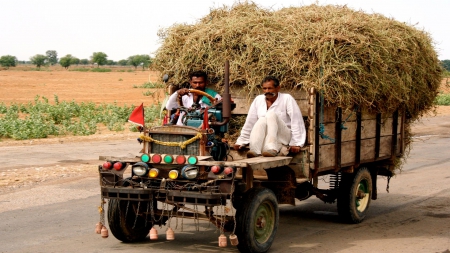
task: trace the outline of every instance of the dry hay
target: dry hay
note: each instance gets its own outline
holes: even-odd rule
[[[162,44],[156,55],[155,67],[163,74],[169,74],[173,83],[181,83],[186,81],[189,73],[195,70],[202,69],[208,72],[214,84],[219,89],[223,82],[223,67],[225,58],[230,60],[230,81],[242,85],[246,94],[257,88],[263,77],[269,74],[279,77],[282,85],[289,88],[315,88],[323,93],[327,103],[345,108],[351,108],[356,105],[378,112],[389,113],[404,106],[407,110],[409,118],[415,119],[433,107],[433,102],[438,90],[442,71],[429,34],[414,27],[377,14],[369,14],[342,6],[321,6],[315,5],[285,8],[277,11],[262,8],[251,2],[246,2],[214,9],[195,24],[176,24],[159,32]]]

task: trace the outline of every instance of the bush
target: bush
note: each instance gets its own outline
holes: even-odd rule
[[[439,94],[436,98],[435,103],[436,105],[449,106],[450,104],[450,94]]]
[[[91,72],[111,72],[111,69],[105,68],[95,68],[91,69]]]

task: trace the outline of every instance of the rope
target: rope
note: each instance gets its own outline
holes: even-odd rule
[[[160,145],[169,146],[178,146],[182,149],[185,149],[187,145],[188,145],[196,141],[197,140],[202,138],[202,133],[197,133],[197,135],[188,140],[181,142],[167,142],[156,140],[148,136],[141,135],[139,138],[142,140],[149,142],[153,142]]]

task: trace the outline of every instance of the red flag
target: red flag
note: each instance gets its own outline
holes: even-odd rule
[[[208,108],[205,108],[204,115],[203,123],[202,127],[203,125],[202,129],[204,130],[209,129],[208,114]]]
[[[128,121],[130,122],[141,126],[144,127],[144,111],[143,102],[142,104],[134,109],[130,116]]]

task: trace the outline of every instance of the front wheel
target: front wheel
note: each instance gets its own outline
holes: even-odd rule
[[[238,248],[240,252],[255,252],[259,253],[268,251],[272,244],[279,224],[279,211],[276,196],[270,189],[264,188],[253,188],[243,196],[243,204],[237,211],[237,223],[236,232],[239,241]]]
[[[110,199],[108,203],[108,221],[111,232],[118,240],[125,242],[135,242],[144,240],[149,232],[149,231],[152,226],[151,216],[146,218],[145,213],[150,202],[144,202]]]
[[[352,223],[359,223],[365,218],[372,196],[372,181],[370,173],[367,168],[359,168],[354,174],[348,175],[344,175],[339,187],[339,191],[337,203],[338,210],[339,216],[347,222]]]

